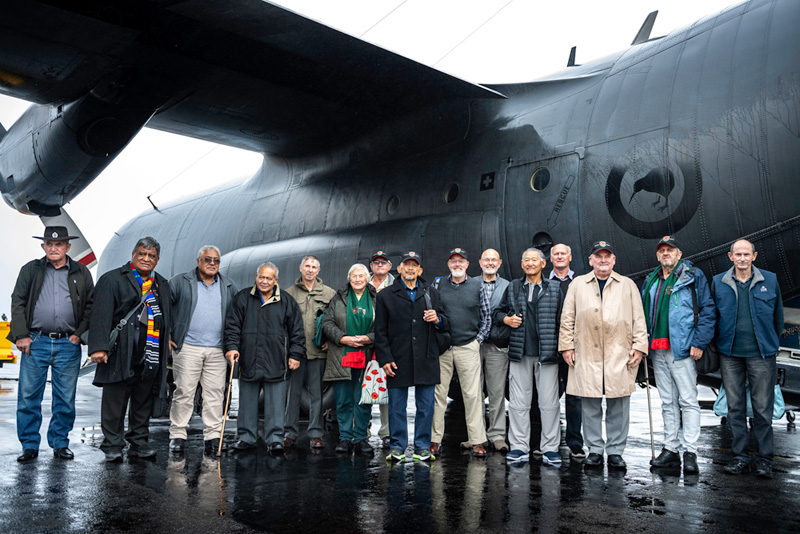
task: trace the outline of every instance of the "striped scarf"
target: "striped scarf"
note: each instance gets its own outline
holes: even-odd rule
[[[155,279],[151,276],[145,281],[141,276],[131,265],[132,272],[141,288],[143,297],[146,295],[145,302],[147,313],[147,332],[144,356],[144,367],[142,375],[142,379],[155,377],[158,372],[160,356],[159,349],[159,336],[160,332],[155,326],[155,318],[161,316],[161,311],[152,288]]]

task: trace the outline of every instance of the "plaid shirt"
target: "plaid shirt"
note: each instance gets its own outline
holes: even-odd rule
[[[480,306],[481,320],[479,330],[476,336],[476,340],[480,343],[483,343],[488,337],[491,331],[492,321],[491,299],[485,283],[482,282],[480,292]],[[451,285],[456,286],[465,283],[470,278],[467,274],[464,281],[460,283],[453,282],[451,275],[447,275],[447,279]]]

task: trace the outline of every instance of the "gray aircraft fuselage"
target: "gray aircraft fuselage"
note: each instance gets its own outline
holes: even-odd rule
[[[778,0],[736,7],[660,38],[637,45],[620,54],[566,70],[534,83],[491,86],[508,99],[458,99],[439,103],[373,130],[340,149],[305,157],[265,157],[263,166],[253,178],[148,212],[127,223],[102,253],[100,272],[127,261],[136,239],[149,234],[160,240],[163,250],[158,270],[167,276],[192,268],[200,244],[214,243],[224,252],[223,267],[240,285],[250,285],[258,263],[271,260],[281,268],[284,286],[294,280],[301,257],[312,253],[320,259],[326,284],[341,287],[350,264],[368,261],[374,250],[386,250],[396,266],[403,251],[421,252],[427,276],[446,274],[447,251],[463,247],[472,255],[471,274],[478,274],[477,259],[484,248],[496,248],[504,259],[503,277],[521,276],[520,257],[525,248],[563,242],[572,246],[575,271],[587,271],[587,254],[594,240],[608,240],[615,246],[617,271],[640,278],[655,265],[655,242],[666,234],[677,234],[685,257],[694,260],[710,277],[731,267],[726,253],[734,240],[744,237],[756,243],[758,266],[777,273],[785,299],[800,293],[800,205],[795,176],[800,156],[800,3]]]

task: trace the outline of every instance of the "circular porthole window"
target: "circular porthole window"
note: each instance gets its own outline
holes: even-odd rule
[[[530,184],[532,190],[536,192],[541,192],[549,185],[551,176],[549,170],[545,167],[540,167],[534,171],[531,177]]]
[[[386,212],[390,215],[394,215],[398,211],[399,205],[399,199],[397,195],[392,195],[388,200],[386,206]]]
[[[457,199],[459,191],[459,186],[455,183],[449,183],[445,188],[443,192],[442,199],[445,204],[451,204]]]

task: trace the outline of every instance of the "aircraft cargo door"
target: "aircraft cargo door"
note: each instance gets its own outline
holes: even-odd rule
[[[504,212],[507,249],[505,253],[514,277],[522,276],[519,258],[524,250],[532,246],[543,250],[548,257],[552,245],[562,242],[573,248],[573,258],[578,260],[580,252],[580,235],[578,211],[578,181],[580,160],[576,152],[553,158],[510,166],[506,172]]]

